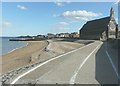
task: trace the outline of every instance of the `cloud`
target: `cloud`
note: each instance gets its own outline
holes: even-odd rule
[[[66,5],[64,4],[68,4],[72,2],[69,0],[65,0],[67,1],[63,2],[59,0],[58,0],[54,3],[58,6],[62,6],[61,7]]]
[[[65,33],[69,32],[71,28],[55,28],[51,30],[53,33]]]
[[[69,29],[70,24],[66,22],[57,22],[59,23],[55,23],[54,26],[53,32],[57,33],[56,32],[58,33],[59,32],[68,32],[70,28]]]
[[[53,13],[53,17],[58,17],[60,15],[54,14]]]
[[[66,3],[69,4],[72,2],[70,0],[66,0]]]
[[[17,9],[18,8],[22,10],[26,10],[27,8],[26,7],[21,5],[17,5]]]
[[[102,14],[100,13],[96,13],[84,10],[80,10],[76,11],[69,11],[63,12],[63,13],[59,15],[59,17],[60,17],[73,20],[78,21],[82,20],[87,21],[93,19],[91,18],[102,16]],[[58,16],[57,16],[57,17],[58,17]]]
[[[12,26],[13,25],[9,22],[7,21],[3,21],[5,22],[2,22],[2,26],[3,30],[4,28],[8,28]]]
[[[59,22],[55,24],[55,26],[60,27],[65,27],[69,26],[69,23],[65,22]]]
[[[115,5],[120,3],[120,0],[118,0],[113,4]]]
[[[54,3],[58,6],[64,6],[63,2],[60,2],[60,0],[58,0]]]
[[[69,32],[70,28],[66,27],[68,28],[57,28],[56,30],[58,33],[63,32]]]

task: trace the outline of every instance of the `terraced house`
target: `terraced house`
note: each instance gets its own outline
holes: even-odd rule
[[[110,16],[103,18],[90,21],[89,21],[81,28],[80,33],[80,38],[83,39],[98,40],[105,40],[111,38],[117,38],[118,36],[118,26],[114,17],[114,10],[112,7],[110,11]]]

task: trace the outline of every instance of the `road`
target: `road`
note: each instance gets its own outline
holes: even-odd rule
[[[99,41],[95,41],[97,42],[92,43],[80,48],[62,55],[59,56],[49,60],[49,61],[46,62],[41,64],[37,67],[23,74],[16,78],[12,81],[11,80],[11,84],[26,84],[30,83],[35,84],[72,84],[118,84],[118,77],[113,66],[114,64],[115,63],[111,64],[111,63],[107,53],[106,52],[106,45]]]

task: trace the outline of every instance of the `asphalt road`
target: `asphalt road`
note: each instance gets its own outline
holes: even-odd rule
[[[113,68],[114,62],[112,65],[111,63],[108,54],[110,53],[106,53],[106,45],[99,41],[96,41],[96,42],[89,44],[83,47],[70,52],[54,58],[44,63],[40,64],[40,66],[35,68],[36,69],[29,70],[28,72],[21,75],[12,81],[11,80],[11,84],[26,84],[30,83],[35,84],[72,84],[118,84],[118,77],[114,68],[115,66]]]

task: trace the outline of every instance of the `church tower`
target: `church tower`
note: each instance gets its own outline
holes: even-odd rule
[[[111,7],[110,13],[110,17],[113,21],[114,19],[114,11],[113,7]]]
[[[117,24],[114,17],[114,11],[113,7],[111,7],[110,14],[110,19],[109,26],[109,30],[108,35],[109,33],[109,38],[117,38],[117,37],[118,29],[117,31],[118,27],[117,29]]]

